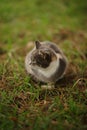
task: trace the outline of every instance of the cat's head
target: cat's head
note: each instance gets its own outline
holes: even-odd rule
[[[50,64],[52,61],[56,60],[56,56],[54,52],[53,53],[52,49],[47,47],[46,45],[42,44],[38,41],[36,41],[35,44],[35,49],[32,53],[31,58],[31,65],[34,65],[32,66],[36,65],[43,68],[47,68]]]

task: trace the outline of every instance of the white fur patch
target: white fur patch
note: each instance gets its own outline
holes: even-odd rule
[[[53,61],[50,65],[50,66],[45,69],[42,68],[38,70],[41,74],[48,78],[52,75],[53,75],[53,74],[59,66],[59,62],[57,61]]]
[[[51,77],[56,71],[58,67],[59,69],[59,58],[62,58],[60,54],[57,54],[57,60],[50,63],[52,64],[48,65],[50,66],[46,68],[42,68],[37,66],[34,68],[39,71],[38,72],[48,78]]]

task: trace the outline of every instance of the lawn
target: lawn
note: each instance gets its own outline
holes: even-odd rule
[[[87,130],[87,15],[87,0],[80,1],[82,0],[43,0],[45,1],[37,0],[31,0],[33,1],[27,0],[0,0],[0,130],[68,130]],[[68,60],[68,66],[67,71],[64,77],[55,84],[55,89],[51,90],[44,90],[40,88],[41,84],[34,81],[27,74],[25,68],[24,62],[26,54],[32,49],[34,40],[44,41],[46,40],[54,42],[62,49]]]

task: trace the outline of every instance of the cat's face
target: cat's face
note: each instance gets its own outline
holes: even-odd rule
[[[56,56],[55,55],[50,48],[42,47],[43,46],[39,43],[36,43],[39,45],[36,45],[36,49],[35,50],[32,54],[31,59],[31,63],[33,66],[36,65],[43,68],[47,68],[53,60],[56,60]]]

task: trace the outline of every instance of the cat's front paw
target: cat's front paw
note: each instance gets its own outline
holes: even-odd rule
[[[46,89],[51,90],[55,88],[55,85],[52,83],[47,83],[49,84],[41,85],[41,87],[43,90]]]

